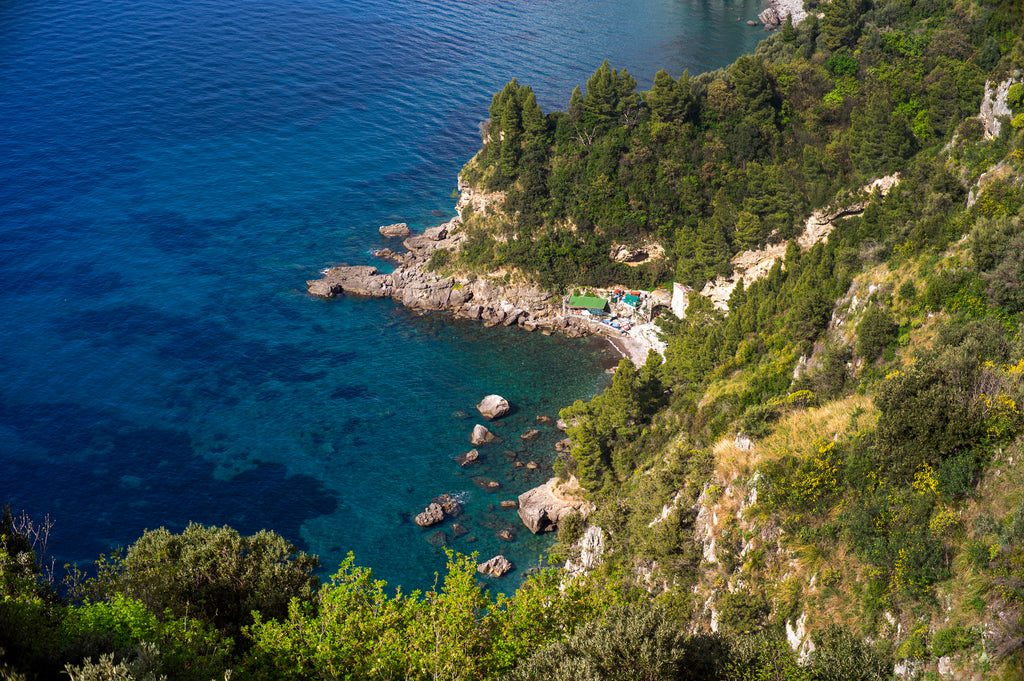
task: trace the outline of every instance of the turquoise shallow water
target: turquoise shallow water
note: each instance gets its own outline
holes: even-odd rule
[[[436,494],[449,491],[466,499],[468,536],[451,542],[459,551],[505,552],[522,568],[535,564],[549,541],[521,531],[510,546],[493,537],[502,526],[520,527],[513,513],[490,507],[545,479],[550,471],[515,472],[506,453],[536,418],[601,389],[614,356],[601,342],[558,339],[417,315],[382,300],[317,300],[306,295],[303,282],[333,263],[367,261],[382,244],[375,227],[402,219],[418,230],[452,216],[457,171],[479,146],[478,126],[493,93],[512,77],[533,86],[544,109],[564,106],[571,90],[608,58],[648,86],[657,68],[695,73],[729,63],[764,35],[740,23],[761,9],[757,2],[531,0],[522,2],[393,0],[365,3],[337,0],[169,3],[164,0],[12,0],[0,12],[0,295],[0,502],[57,520],[51,545],[59,562],[88,560],[160,525],[179,530],[189,521],[233,525],[246,533],[269,527],[321,556],[327,573],[350,551],[389,581],[422,588],[444,564],[444,555],[410,519]],[[471,475],[453,464],[475,421],[457,417],[490,391],[508,396],[518,410],[496,429],[505,441],[484,451],[485,463]],[[518,457],[550,463],[555,432],[548,431]],[[485,493],[472,481],[475,474],[500,481],[501,492]]]

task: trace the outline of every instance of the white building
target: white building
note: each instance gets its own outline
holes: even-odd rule
[[[673,285],[673,290],[671,308],[674,314],[680,319],[684,318],[688,305],[688,295],[693,289],[690,287],[674,282]]]

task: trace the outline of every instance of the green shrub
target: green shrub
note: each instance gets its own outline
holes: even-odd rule
[[[908,279],[902,283],[898,292],[899,299],[909,302],[911,302],[917,297],[917,290],[913,281]]]
[[[80,665],[66,665],[66,673],[74,681],[167,681],[167,677],[158,673],[160,666],[158,649],[153,643],[139,645],[128,659],[117,661],[114,654],[101,655],[95,661],[91,658],[86,660]]]
[[[685,635],[667,617],[663,608],[642,602],[615,606],[608,609],[600,619],[588,622],[567,639],[537,651],[516,669],[511,678],[522,681],[635,681],[639,679],[675,679],[680,677],[687,654]]]
[[[577,513],[571,513],[561,518],[558,527],[558,542],[566,547],[574,545],[583,535],[583,521],[581,516]]]
[[[939,629],[934,635],[931,642],[931,651],[933,656],[942,657],[971,647],[980,640],[978,633],[967,629],[960,625],[955,625],[947,628]]]
[[[928,629],[926,625],[920,625],[914,629],[911,633],[900,645],[894,654],[897,660],[920,660],[928,658]]]
[[[720,626],[726,631],[741,634],[753,634],[765,629],[771,610],[771,606],[762,590],[750,591],[738,590],[734,592],[727,591],[717,599]]]
[[[120,594],[144,604],[153,614],[197,618],[237,635],[241,627],[252,622],[251,612],[257,610],[266,618],[281,618],[287,615],[289,601],[295,596],[312,601],[319,582],[313,571],[320,565],[317,558],[299,551],[278,534],[266,530],[247,537],[228,527],[208,527],[192,523],[179,536],[163,528],[146,532],[124,555],[100,560],[99,575],[87,585],[87,595],[98,601]]]
[[[800,665],[795,652],[791,649],[781,631],[773,630],[765,630],[751,636],[744,636],[736,639],[731,651],[732,655],[728,665],[728,672],[723,678],[739,681],[783,680],[788,681],[812,681],[815,677],[811,668]],[[697,679],[702,677],[691,677]]]
[[[1016,113],[1024,113],[1024,84],[1020,83],[1016,83],[1009,88],[1007,96],[1007,102],[1011,109]]]
[[[825,61],[825,66],[834,76],[851,75],[856,75],[859,65],[856,59],[848,53],[843,52],[834,53]]]
[[[892,660],[890,656],[855,636],[845,628],[832,624],[822,632],[812,635],[815,647],[810,659],[816,681],[887,681],[891,678]]]
[[[971,564],[978,568],[983,569],[988,567],[990,560],[990,549],[988,543],[980,540],[972,540],[966,544],[964,549],[967,557]]]
[[[758,438],[765,436],[771,431],[772,425],[779,417],[781,413],[781,407],[777,404],[758,403],[747,407],[739,420],[740,430],[751,437]]]
[[[943,460],[974,447],[985,434],[985,417],[974,395],[975,382],[979,371],[978,358],[965,346],[926,351],[917,361],[902,370],[891,372],[881,383],[874,399],[880,413],[876,435],[876,462],[887,475],[898,479],[909,480],[922,464],[940,465]]]
[[[427,269],[430,271],[436,272],[448,265],[451,259],[451,251],[448,249],[440,248],[432,252],[427,265]]]
[[[871,361],[876,359],[888,347],[895,342],[898,336],[899,329],[890,310],[871,305],[865,312],[857,327],[858,343],[858,354],[866,360]]]

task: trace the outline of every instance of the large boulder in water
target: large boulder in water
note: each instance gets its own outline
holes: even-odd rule
[[[510,409],[509,402],[504,398],[496,394],[492,394],[485,397],[477,406],[478,411],[488,420],[493,420],[501,417],[509,413]]]
[[[425,508],[423,512],[414,517],[414,522],[421,527],[429,527],[443,521],[447,518],[451,518],[459,516],[462,510],[461,502],[448,494],[442,494],[441,496],[433,498],[430,504]]]
[[[435,502],[430,504],[425,510],[414,518],[414,522],[421,527],[428,527],[443,521],[445,517],[444,511],[442,509],[441,505]]]
[[[502,555],[497,555],[489,560],[478,565],[477,569],[478,573],[492,577],[501,577],[513,569],[513,564]]]
[[[497,439],[485,426],[478,424],[475,426],[471,436],[471,443],[475,446],[480,446],[494,441]]]

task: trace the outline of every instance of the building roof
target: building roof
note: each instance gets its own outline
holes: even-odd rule
[[[570,296],[568,303],[569,307],[603,310],[607,306],[607,301],[602,298],[590,296]]]

